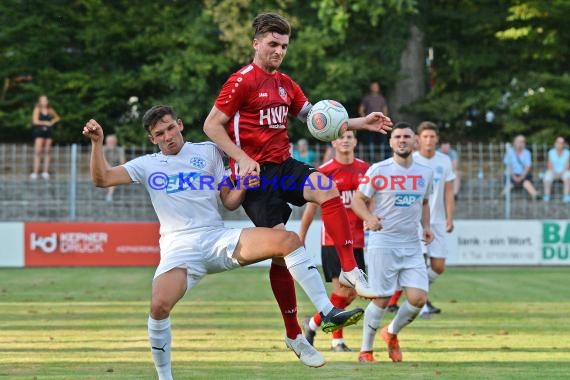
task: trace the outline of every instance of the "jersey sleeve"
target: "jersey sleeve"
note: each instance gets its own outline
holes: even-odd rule
[[[307,98],[298,84],[291,80],[293,90],[291,106],[290,107],[289,112],[292,116],[297,117],[301,111],[305,106],[309,104],[309,103]]]
[[[145,170],[144,161],[146,156],[141,156],[129,161],[122,165],[127,171],[132,181],[136,183],[143,183],[146,175]]]
[[[245,81],[243,76],[239,73],[236,73],[230,76],[223,86],[215,102],[216,107],[229,117],[232,117],[243,105],[245,101],[249,99],[247,82]]]
[[[451,159],[447,156],[443,156],[446,160],[447,173],[446,174],[445,181],[447,182],[455,180],[456,178],[455,172],[454,172],[452,163]]]
[[[227,172],[224,166],[223,159],[223,152],[217,145],[213,145],[213,149],[212,154],[213,158],[212,160],[214,167],[213,166],[215,181],[217,185],[224,180],[227,176]]]
[[[371,167],[366,171],[365,178],[369,179],[370,180],[365,183],[361,183],[358,188],[358,192],[359,191],[369,198],[372,198],[375,193],[375,189],[370,181],[375,177],[376,173],[375,167]]]
[[[424,199],[430,199],[433,193],[433,173],[429,173],[426,188],[424,195]]]

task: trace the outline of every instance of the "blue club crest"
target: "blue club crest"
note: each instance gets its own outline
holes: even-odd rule
[[[200,157],[192,157],[190,160],[190,165],[198,169],[203,169],[206,165],[206,160]]]

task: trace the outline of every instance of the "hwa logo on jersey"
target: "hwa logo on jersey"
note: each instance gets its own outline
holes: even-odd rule
[[[355,191],[353,190],[350,190],[346,191],[342,191],[340,194],[341,199],[345,207],[350,207]]]
[[[396,194],[395,199],[395,203],[393,204],[397,207],[409,207],[417,201],[421,196],[419,194],[399,193],[401,194]]]
[[[285,124],[287,119],[288,110],[288,106],[280,106],[276,107],[265,109],[259,111],[259,125],[266,125],[270,128],[274,128],[278,129],[285,128]]]

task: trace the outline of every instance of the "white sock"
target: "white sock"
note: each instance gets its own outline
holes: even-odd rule
[[[429,284],[435,282],[440,275],[436,272],[430,267],[429,269],[428,267],[428,276]]]
[[[171,354],[171,328],[170,317],[162,320],[156,320],[149,316],[148,323],[148,332],[152,355],[156,370],[160,380],[172,380],[171,363],[170,352]]]
[[[332,347],[336,347],[336,346],[345,342],[344,339],[345,338],[333,338],[331,341],[331,345]]]
[[[370,302],[365,310],[363,326],[363,334],[362,338],[361,351],[372,351],[374,343],[375,336],[377,332],[386,311],[386,308],[381,308],[377,306],[372,302]]]
[[[316,331],[318,329],[319,325],[317,325],[314,319],[314,317],[311,317],[309,323],[309,327],[312,331]]]
[[[315,263],[311,260],[306,252],[304,247],[300,247],[288,255],[284,257],[285,262],[287,267],[295,281],[299,283],[311,301],[318,311],[326,315],[334,308],[328,297],[326,290]]]
[[[394,318],[391,322],[388,327],[388,332],[392,334],[398,334],[402,328],[406,326],[412,322],[416,317],[419,313],[421,309],[413,306],[406,300],[400,307]]]
[[[429,314],[429,309],[427,305],[427,302],[421,309],[420,314],[427,313]]]

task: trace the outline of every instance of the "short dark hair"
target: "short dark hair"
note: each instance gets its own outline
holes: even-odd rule
[[[430,121],[425,121],[420,123],[417,129],[417,134],[419,135],[425,130],[431,130],[435,132],[438,137],[439,135],[439,130],[438,126],[434,123]]]
[[[254,38],[256,38],[269,32],[277,33],[283,35],[290,35],[291,29],[289,22],[285,18],[278,14],[274,13],[263,13],[256,16],[252,23],[252,27],[255,29]]]
[[[396,124],[392,126],[392,131],[396,130],[397,129],[410,129],[415,133],[413,126],[410,123],[401,121],[402,122],[397,122]]]
[[[150,129],[158,123],[164,116],[169,115],[175,120],[179,118],[171,106],[164,105],[158,105],[152,107],[146,111],[142,119],[143,125],[146,131],[150,133]]]

